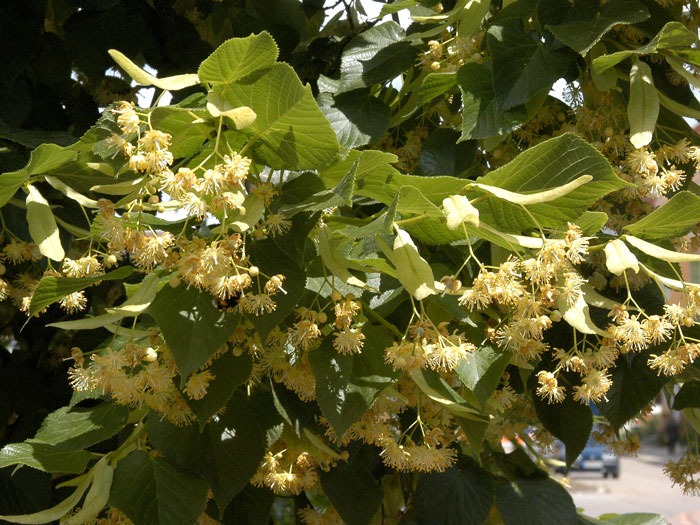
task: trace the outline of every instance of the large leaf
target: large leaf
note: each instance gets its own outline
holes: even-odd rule
[[[311,195],[297,204],[282,206],[279,211],[289,218],[299,212],[308,211],[319,211],[340,206],[351,206],[355,183],[355,179],[357,168],[357,161],[351,167],[347,174],[341,179],[335,187],[326,190],[322,190]]]
[[[238,316],[221,311],[213,305],[211,295],[185,286],[174,288],[167,286],[158,292],[156,298],[147,311],[157,322],[178,366],[182,387],[190,375],[208,361],[212,355],[224,345],[235,329],[240,319]]]
[[[547,23],[547,27],[560,40],[583,56],[616,24],[633,24],[649,18],[649,13],[642,3],[632,0],[613,0],[600,6],[598,0],[577,0],[572,6],[569,2],[556,0],[547,2],[538,2],[538,17],[541,23]],[[541,15],[545,13],[554,19],[545,21]]]
[[[186,157],[195,154],[206,140],[211,138],[210,133],[215,129],[213,125],[207,121],[194,123],[192,111],[186,108],[168,107],[157,107],[151,113],[151,124],[158,130],[169,133],[172,137],[170,149],[175,158]]]
[[[340,86],[337,93],[365,87],[396,77],[412,66],[417,52],[404,38],[406,32],[395,22],[391,21],[373,27],[364,31],[353,39],[345,48],[341,60],[341,69]]]
[[[461,91],[464,105],[462,125],[462,134],[459,140],[486,138],[506,134],[516,129],[528,119],[527,109],[522,105],[506,110],[502,110],[497,107],[496,98],[493,85],[490,63],[484,64],[471,62],[461,67],[457,73],[457,82]]]
[[[221,522],[224,525],[256,525],[264,523],[269,523],[274,497],[274,493],[268,489],[248,485],[245,489],[235,496],[226,508],[225,513]]]
[[[562,403],[548,403],[533,393],[533,403],[538,417],[547,430],[564,443],[567,469],[570,467],[585,447],[591,433],[593,424],[593,413],[589,407],[575,401],[568,395]]]
[[[415,506],[418,524],[432,524],[436,523],[449,524],[480,525],[490,513],[494,497],[494,479],[490,473],[480,468],[474,461],[467,458],[461,458],[458,464],[441,473],[422,474],[419,479],[415,495]]]
[[[214,376],[209,385],[205,397],[199,400],[186,400],[199,422],[200,430],[204,427],[214,414],[226,405],[236,389],[249,378],[252,368],[252,359],[247,353],[238,357],[230,351],[214,361],[209,369]]]
[[[29,163],[22,169],[0,175],[0,207],[5,205],[13,196],[20,187],[33,175],[37,175],[54,169],[75,159],[78,155],[75,151],[53,144],[42,144],[31,153]]]
[[[261,33],[244,38],[234,38],[223,43],[206,59],[201,64],[198,72],[199,78],[202,82],[207,82],[213,85],[228,84],[242,79],[261,69],[273,66],[277,60],[278,50],[276,44],[268,32]]]
[[[133,273],[133,268],[129,266],[125,266],[117,269],[104,275],[92,277],[75,278],[48,276],[42,278],[32,296],[32,300],[30,305],[29,314],[32,315],[40,311],[47,306],[59,300],[69,294],[84,289],[89,286],[104,280],[117,280],[124,279]]]
[[[348,148],[361,146],[378,141],[388,129],[391,112],[390,108],[378,98],[359,92],[355,93],[339,94],[334,96],[330,93],[321,93],[317,98],[317,103],[334,130],[341,145]]]
[[[522,20],[512,17],[505,17],[496,24],[492,25],[487,32],[487,41],[492,58],[493,84],[498,108],[503,111],[524,103],[540,91],[549,91],[554,82],[566,73],[568,66],[568,59],[565,54],[553,50],[550,44],[541,42],[539,38],[535,38],[524,29]]]
[[[573,222],[596,201],[611,192],[629,185],[617,176],[608,161],[594,148],[578,137],[567,133],[530,148],[516,157],[513,161],[481,178],[477,182],[519,193],[536,192],[565,185],[584,175],[592,176],[592,180],[564,196],[549,202],[527,205],[529,214],[516,205],[496,197],[488,197],[484,203],[479,203],[480,217],[486,222],[511,231],[516,231],[535,227],[531,216],[535,218],[540,226],[556,228],[565,226],[567,221]]]
[[[309,361],[316,380],[316,394],[317,402],[324,416],[330,423],[339,441],[350,426],[362,417],[382,390],[394,381],[398,375],[390,366],[383,362],[384,349],[391,344],[392,339],[384,329],[366,324],[362,329],[366,339],[361,353],[354,355],[341,355],[333,347],[329,337],[320,348],[309,353]]]
[[[681,410],[687,408],[696,408],[700,407],[700,381],[696,380],[692,380],[683,384],[683,385],[674,398],[673,405],[673,410]]]
[[[0,468],[15,465],[26,465],[45,472],[76,473],[82,473],[86,468],[88,463],[92,457],[91,453],[83,450],[73,451],[67,451],[51,445],[28,440],[22,443],[7,444],[0,451]]]
[[[207,482],[197,475],[178,468],[163,458],[150,456],[147,452],[137,450],[120,460],[115,471],[109,500],[109,504],[122,512],[136,525],[192,525],[205,508],[208,487]]]
[[[697,35],[689,30],[679,22],[668,22],[649,43],[637,49],[620,51],[609,55],[600,56],[593,61],[593,68],[597,73],[601,73],[625,59],[631,56],[636,55],[652,54],[660,50],[665,50],[675,55],[677,50],[674,48],[686,48],[697,41]]]
[[[27,215],[27,220],[29,231],[33,241],[37,244],[42,255],[59,262],[64,259],[65,253],[61,243],[58,227],[52,211],[49,204],[34,185],[29,185],[26,199]]]
[[[126,407],[111,403],[104,403],[96,407],[90,408],[77,408],[63,407],[53,412],[46,417],[33,440],[55,446],[60,449],[69,450],[86,448],[107,439],[117,433],[126,423],[129,411]]]
[[[304,216],[301,214],[296,216],[291,231],[282,239],[267,239],[263,241],[256,242],[251,249],[251,260],[267,275],[283,274],[285,278],[284,288],[287,293],[277,293],[274,298],[276,305],[275,311],[260,315],[248,315],[248,319],[252,322],[260,336],[263,340],[271,330],[280,323],[297,307],[300,295],[304,292],[306,277],[306,272],[303,267],[299,252],[293,252],[291,248],[303,251],[307,236],[316,221],[308,221],[313,224],[305,224],[300,220]],[[287,239],[293,246],[287,249],[283,242]]]
[[[446,175],[456,177],[467,177],[478,170],[476,161],[477,145],[476,141],[458,143],[460,136],[456,130],[445,128],[436,128],[424,142],[419,159],[420,172],[425,175]]]
[[[419,104],[425,104],[431,101],[437,97],[452,90],[457,84],[456,72],[445,72],[443,73],[429,73],[422,82],[418,95],[418,100]]]
[[[659,375],[647,366],[650,353],[658,354],[660,349],[646,350],[640,354],[629,354],[618,357],[614,368],[610,370],[612,385],[606,395],[607,400],[596,404],[602,415],[606,417],[616,430],[623,426],[626,422],[638,415],[641,410],[657,396],[662,386],[667,382],[668,378]]]
[[[179,466],[203,474],[211,487],[219,509],[223,510],[234,495],[241,491],[247,484],[259,465],[266,448],[265,433],[270,424],[266,421],[270,418],[269,414],[259,413],[251,400],[239,392],[235,394],[217,421],[208,423],[200,432],[196,426],[178,427],[171,424],[154,414],[149,419],[149,438],[153,444],[165,457]]]
[[[577,514],[573,500],[566,490],[555,480],[548,478],[541,479],[521,479],[500,484],[496,487],[496,500],[499,511],[505,525],[573,525],[577,523]]]
[[[260,142],[255,149],[257,153],[271,168],[298,169],[315,169],[323,167],[335,156],[339,147],[335,132],[315,102],[310,86],[303,86],[293,69],[287,64],[279,63],[260,73],[256,73],[253,77],[230,84],[215,87],[216,92],[233,107],[247,106],[257,114],[257,118],[253,124],[245,129],[251,131]]]
[[[700,197],[685,190],[677,193],[667,202],[639,221],[624,227],[627,232],[646,239],[668,239],[683,236],[693,229],[700,221]]]
[[[355,194],[365,196],[388,205],[392,203],[400,191],[405,192],[397,203],[397,210],[401,212],[427,215],[442,218],[443,214],[438,207],[444,198],[460,193],[464,189],[467,180],[445,176],[426,177],[402,174],[390,164],[396,162],[396,155],[374,150],[366,150],[362,151],[352,150],[347,157],[323,170],[319,174],[327,187],[336,186],[347,174],[353,164],[357,162],[355,174]]]
[[[368,467],[375,456],[375,452],[367,446],[362,446],[355,448],[347,462],[339,461],[336,467],[327,472],[321,474],[321,485],[325,494],[337,510],[341,518],[349,525],[367,525],[381,504],[383,497],[382,491]]]
[[[460,380],[468,389],[472,390],[479,402],[483,405],[493,392],[497,386],[504,371],[512,356],[510,354],[498,351],[490,345],[484,345],[478,348],[476,352],[460,362],[455,371]]]
[[[627,113],[630,126],[630,142],[638,149],[649,144],[652,139],[659,111],[659,96],[653,82],[651,68],[645,63],[636,59],[630,70],[630,94],[627,109]]]

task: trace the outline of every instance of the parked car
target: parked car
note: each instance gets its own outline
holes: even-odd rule
[[[610,475],[614,478],[618,478],[620,473],[620,464],[619,459],[615,454],[610,452],[602,445],[598,443],[591,437],[588,441],[584,449],[571,466],[571,471],[600,471],[605,479]],[[565,461],[565,448],[562,442],[557,441],[554,455],[557,460]],[[554,468],[559,472],[565,472],[566,468],[562,465]]]

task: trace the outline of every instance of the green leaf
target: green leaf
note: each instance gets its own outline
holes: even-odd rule
[[[362,417],[382,390],[394,381],[398,376],[391,367],[383,362],[384,349],[390,345],[392,340],[385,330],[376,326],[366,325],[361,329],[366,338],[364,347],[361,353],[354,355],[341,355],[331,345],[331,337],[327,337],[320,348],[309,353],[309,361],[316,380],[316,394],[317,402],[324,416],[330,422],[339,442],[349,427]]]
[[[287,293],[277,293],[274,298],[276,305],[276,311],[260,315],[249,314],[247,318],[255,327],[258,333],[263,340],[272,329],[279,324],[297,307],[299,299],[305,288],[306,276],[305,269],[300,266],[300,259],[297,254],[282,248],[282,240],[267,239],[255,243],[251,249],[251,258],[264,274],[269,275],[283,274],[286,278],[284,288]],[[303,250],[308,231],[302,231],[304,241],[297,244],[296,248]],[[286,237],[292,237],[296,226],[294,225]]]
[[[226,405],[236,389],[248,380],[252,369],[252,358],[247,354],[236,357],[231,349],[221,357],[215,360],[209,369],[215,378],[210,383],[205,397],[200,400],[186,400],[199,421],[200,431],[207,424],[213,415]]]
[[[599,73],[592,67],[590,70],[592,78],[596,87],[602,91],[610,90],[615,88],[617,84],[617,75],[615,70],[611,69]],[[607,50],[601,41],[590,50],[589,58],[591,62],[597,58],[606,54]]]
[[[179,469],[163,458],[150,456],[147,452],[137,450],[120,460],[115,470],[109,504],[122,512],[137,525],[192,525],[205,508],[208,487],[206,481],[192,473]]]
[[[207,362],[212,355],[223,346],[234,331],[240,320],[239,316],[226,313],[215,307],[210,294],[182,286],[175,288],[167,286],[159,291],[155,299],[147,311],[157,322],[178,366],[182,388],[189,376]]]
[[[351,167],[347,174],[341,179],[335,187],[315,193],[308,198],[301,202],[293,205],[282,206],[279,211],[288,217],[304,211],[318,211],[339,206],[351,206],[357,168],[357,160]]]
[[[223,511],[229,501],[247,485],[263,458],[266,448],[264,431],[271,425],[265,424],[264,418],[270,416],[257,412],[255,403],[240,391],[233,395],[217,422],[209,422],[200,432],[196,426],[178,427],[162,420],[157,414],[151,413],[148,420],[149,428],[149,438],[155,447],[163,453],[165,457],[180,467],[202,474],[211,487],[219,509]]]
[[[113,436],[125,425],[129,412],[127,408],[113,403],[104,403],[96,407],[90,408],[77,408],[63,407],[53,412],[46,417],[34,438],[35,441],[53,445],[60,449],[71,450],[87,448]]]
[[[481,219],[490,224],[501,227],[507,231],[517,231],[537,227],[530,215],[543,227],[559,228],[565,226],[567,222],[573,222],[596,201],[611,192],[630,185],[618,178],[608,161],[594,148],[578,137],[569,133],[545,141],[523,152],[508,164],[479,178],[477,182],[520,193],[536,192],[565,185],[584,175],[593,176],[592,180],[564,196],[552,201],[528,205],[529,214],[517,205],[492,196],[477,205]]]
[[[386,104],[377,98],[360,92],[334,95],[330,93],[320,93],[316,100],[320,108],[336,133],[340,145],[349,148],[361,146],[378,141],[384,134],[388,128],[392,110]]]
[[[74,473],[78,474],[84,472],[88,463],[92,457],[91,453],[83,450],[67,451],[55,446],[30,440],[24,442],[5,445],[0,451],[0,468],[15,465],[25,465],[46,472]]]
[[[405,32],[396,22],[390,21],[373,27],[364,31],[353,39],[345,48],[341,60],[341,69],[340,86],[336,93],[340,93],[369,86],[395,78],[413,65],[417,51],[405,39]]]
[[[488,344],[480,346],[468,359],[462,360],[455,369],[455,372],[464,386],[471,390],[482,405],[482,407],[497,387],[502,375],[512,356],[507,353],[497,351],[493,346]]]
[[[639,414],[644,407],[657,396],[662,386],[668,381],[667,377],[660,376],[646,365],[651,353],[659,354],[663,349],[654,347],[639,354],[632,355],[628,354],[618,357],[614,368],[610,370],[612,385],[606,396],[608,400],[596,404],[602,415],[606,417],[616,430],[620,428],[628,421]]]
[[[30,235],[39,248],[41,254],[55,261],[63,261],[65,253],[61,244],[58,227],[50,207],[46,200],[34,185],[29,185],[26,199],[27,215],[27,219]]]
[[[113,271],[101,276],[79,278],[75,278],[48,276],[42,278],[32,296],[32,300],[30,306],[29,315],[33,315],[49,305],[74,292],[84,289],[93,284],[106,280],[117,280],[124,279],[133,273],[133,268],[129,266],[123,266]]]
[[[674,398],[673,405],[673,410],[681,410],[687,408],[693,408],[700,407],[700,381],[692,380],[683,384],[683,385]]]
[[[336,509],[343,521],[350,525],[367,525],[380,506],[383,498],[382,491],[368,467],[375,458],[375,452],[365,445],[354,450],[347,462],[339,461],[336,467],[327,472],[321,472],[320,478],[323,491]]]
[[[628,514],[614,515],[606,514],[600,517],[599,518],[603,524],[617,525],[668,525],[668,521],[659,515],[650,513],[626,513]],[[603,520],[600,518],[606,518]]]
[[[415,495],[415,507],[418,523],[423,524],[441,523],[448,524],[481,525],[490,513],[494,497],[494,479],[490,473],[480,468],[472,459],[462,457],[458,464],[441,473],[420,474]]]
[[[418,191],[404,190],[409,192],[400,199],[397,210],[403,212],[432,214],[436,217],[444,217],[438,208],[444,198],[460,193],[466,185],[466,180],[445,176],[427,177],[402,174],[391,165],[397,160],[396,155],[374,150],[351,150],[348,156],[318,173],[326,186],[331,187],[337,185],[357,161],[355,176],[355,194],[371,198],[387,205],[391,204],[403,187],[409,187]]]
[[[457,76],[455,72],[447,72],[443,73],[428,73],[420,87],[418,95],[418,102],[420,105],[428,103],[437,97],[445,93],[450,92],[453,88],[457,86]]]
[[[630,94],[627,109],[627,113],[630,126],[630,142],[638,149],[647,145],[651,142],[659,111],[659,96],[654,85],[651,69],[646,63],[636,60],[630,70]]]
[[[529,118],[525,106],[518,106],[504,111],[498,108],[494,91],[490,64],[479,64],[475,62],[471,62],[461,67],[457,73],[457,82],[461,91],[464,105],[461,140],[486,138],[507,134],[521,126]]]
[[[241,80],[259,70],[271,67],[275,64],[278,54],[278,48],[270,34],[265,31],[257,35],[251,35],[245,38],[235,38],[228,40],[222,44],[206,59],[201,64],[198,71],[199,79],[203,82],[207,82],[213,85],[228,84]]]
[[[533,392],[532,395],[533,403],[537,416],[547,430],[564,443],[567,469],[571,466],[586,446],[593,426],[593,414],[590,407],[574,401],[571,395],[567,396],[562,403],[548,403]]]
[[[487,32],[487,43],[492,56],[493,84],[498,108],[503,111],[524,103],[540,91],[549,91],[554,82],[566,73],[569,61],[568,57],[562,53],[552,50],[550,44],[544,44],[538,39],[532,37],[524,28],[522,20],[514,17],[506,17],[490,27]]]
[[[568,12],[556,23],[547,25],[554,35],[567,45],[583,56],[616,24],[633,24],[647,19],[650,15],[644,5],[636,1],[624,0],[613,0],[600,6],[596,0],[577,0],[573,6],[567,2],[561,2],[568,7]],[[538,13],[540,8],[538,3]]]
[[[649,43],[637,49],[621,51],[596,58],[593,62],[594,71],[599,74],[612,67],[628,57],[635,55],[643,55],[655,53],[659,50],[665,50],[680,58],[683,57],[677,53],[682,53],[682,50],[678,50],[673,48],[686,48],[697,41],[697,35],[692,32],[679,22],[668,22]]]
[[[576,225],[580,227],[584,236],[592,236],[598,233],[605,225],[607,223],[608,217],[605,212],[600,212],[586,211],[576,220]]]
[[[667,202],[639,221],[625,227],[626,231],[636,236],[648,239],[668,239],[683,236],[692,230],[700,221],[700,197],[685,190],[677,193]]]
[[[506,525],[574,525],[577,521],[577,514],[573,500],[566,490],[555,480],[548,478],[542,479],[521,479],[499,484],[496,488],[496,501],[501,517]]]
[[[154,128],[169,133],[172,137],[170,149],[175,158],[187,157],[196,154],[204,142],[212,137],[210,133],[215,130],[214,126],[208,121],[193,123],[196,119],[192,115],[192,110],[170,106],[154,108],[151,114],[151,122]],[[203,116],[204,112],[195,113]]]
[[[328,164],[337,153],[339,146],[335,133],[314,100],[310,86],[303,86],[293,69],[287,64],[279,63],[258,75],[253,79],[214,88],[232,107],[248,106],[258,115],[256,121],[247,128],[260,142],[256,142],[255,152],[271,167],[277,169],[318,169]]]
[[[270,517],[274,498],[274,494],[271,490],[248,485],[245,489],[235,496],[226,508],[225,514],[221,522],[224,525],[257,525],[270,522]]]
[[[445,128],[436,128],[425,141],[419,157],[419,165],[421,173],[427,175],[446,175],[454,177],[467,177],[476,171],[477,167],[476,163],[477,143],[473,141],[458,143],[460,136],[456,130]]]
[[[54,144],[40,144],[31,154],[28,164],[23,168],[16,171],[4,173],[0,176],[0,207],[4,206],[14,195],[23,184],[29,180],[30,176],[41,174],[59,167],[77,158],[77,152]]]

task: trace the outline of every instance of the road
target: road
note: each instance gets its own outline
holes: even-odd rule
[[[605,513],[649,512],[663,515],[671,525],[700,525],[700,497],[684,496],[679,487],[672,487],[670,481],[663,473],[663,466],[671,458],[665,448],[654,446],[644,445],[638,456],[633,458],[625,457],[621,458],[620,476],[617,480],[610,478],[604,479],[600,473],[586,472],[574,472],[569,475],[570,490],[577,506],[584,509],[585,514],[596,517]],[[673,460],[678,460],[681,452],[674,454]]]

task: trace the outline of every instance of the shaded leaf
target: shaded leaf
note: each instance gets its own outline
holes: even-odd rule
[[[75,278],[48,276],[42,278],[39,283],[32,296],[32,300],[30,305],[29,314],[32,315],[40,311],[47,306],[59,300],[69,294],[84,289],[89,286],[104,280],[119,280],[124,279],[133,273],[133,268],[129,266],[124,266],[104,275],[92,277]]]
[[[147,311],[157,322],[178,366],[182,387],[190,375],[208,361],[212,355],[224,345],[235,329],[240,319],[237,315],[225,313],[214,306],[211,294],[183,286],[175,288],[166,285],[158,293],[155,299]]]
[[[53,144],[41,144],[32,152],[28,164],[22,169],[0,175],[0,207],[5,205],[13,196],[20,187],[28,180],[30,176],[41,174],[59,167],[75,159],[78,155],[75,151]]]
[[[28,440],[22,443],[7,444],[0,451],[0,468],[15,465],[24,465],[47,472],[74,473],[78,474],[83,472],[92,457],[91,453],[83,450],[73,451],[62,450],[61,448],[43,443]]]
[[[586,446],[593,427],[593,414],[591,408],[576,401],[569,395],[560,403],[548,403],[533,392],[532,397],[534,407],[538,418],[549,432],[565,444],[565,456],[567,468],[571,466]]]
[[[362,329],[366,339],[361,353],[353,355],[343,355],[338,353],[331,343],[331,338],[327,337],[320,348],[309,353],[309,361],[316,380],[316,394],[317,402],[324,416],[330,423],[339,442],[348,428],[362,417],[382,390],[393,382],[398,376],[391,366],[383,362],[384,349],[391,344],[392,339],[384,329],[366,324]]]
[[[46,417],[34,438],[35,441],[48,444],[64,450],[72,450],[86,448],[109,438],[122,429],[128,418],[128,408],[113,403],[105,403],[92,408],[77,408],[63,407],[53,412]]]
[[[339,94],[335,96],[329,93],[321,93],[316,99],[322,111],[334,130],[341,145],[348,148],[361,146],[378,141],[384,134],[388,128],[391,114],[390,108],[376,97],[358,93]]]
[[[415,499],[416,514],[419,524],[481,525],[489,514],[494,498],[494,479],[490,473],[480,468],[474,461],[467,458],[461,458],[457,466],[452,467],[441,473],[421,474],[416,488]]]
[[[192,525],[205,508],[208,487],[206,481],[194,474],[178,468],[163,458],[150,456],[145,451],[137,450],[119,461],[115,470],[109,504],[122,512],[137,525]]]
[[[523,104],[540,91],[549,91],[554,82],[564,75],[568,67],[569,57],[558,51],[554,51],[549,43],[543,43],[525,30],[522,20],[514,17],[505,17],[488,29],[487,40],[492,59],[493,83],[498,108],[502,111]]]
[[[404,39],[405,31],[395,22],[391,21],[374,26],[364,31],[353,39],[345,48],[341,60],[341,68],[340,87],[335,93],[339,93],[372,85],[398,76],[413,65],[417,51]]]
[[[613,0],[600,6],[596,0],[577,0],[573,6],[567,2],[561,2],[565,7],[564,14],[558,12],[560,20],[553,23],[548,23],[547,27],[560,40],[580,54],[585,55],[615,24],[631,24],[643,21],[649,17],[649,13],[642,3],[626,0]],[[538,4],[538,15],[541,11],[540,3]]]
[[[670,200],[647,215],[642,219],[625,227],[625,231],[646,239],[665,239],[683,236],[693,229],[700,221],[700,197],[686,191],[682,191],[675,194]]]
[[[499,484],[496,488],[496,503],[501,516],[506,525],[575,525],[577,521],[577,514],[573,500],[566,490],[555,480],[548,478],[541,479],[520,479]]]
[[[497,108],[490,67],[490,63],[482,64],[471,62],[461,67],[457,73],[457,81],[461,91],[464,105],[462,125],[462,133],[460,140],[488,138],[493,136],[504,135],[520,127],[529,118],[525,106],[519,106],[503,111]]]

